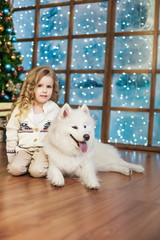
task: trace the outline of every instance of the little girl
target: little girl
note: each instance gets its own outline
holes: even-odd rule
[[[24,174],[28,171],[32,177],[43,177],[47,175],[48,162],[47,158],[43,151],[43,146],[44,140],[51,122],[59,112],[59,108],[57,104],[58,98],[59,87],[58,82],[56,75],[50,67],[46,66],[41,66],[35,68],[29,72],[28,76],[24,82],[18,98],[13,106],[11,116],[6,128],[6,134],[7,138],[6,143],[8,162],[8,170],[11,174],[16,176]]]

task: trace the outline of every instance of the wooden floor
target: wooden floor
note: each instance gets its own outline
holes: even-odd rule
[[[116,240],[160,240],[160,154],[152,152],[120,151],[121,155],[129,162],[142,164],[145,168],[145,175],[133,173],[132,177],[127,177],[117,173],[99,173],[98,175],[101,182],[101,186],[99,190],[88,190],[79,183],[77,179],[66,179],[66,186],[60,189],[52,187],[46,179],[37,179],[33,178],[28,175],[18,177],[14,177],[8,174],[6,170],[7,161],[5,151],[5,144],[0,142],[0,239],[5,240],[30,240],[34,239],[39,240]]]

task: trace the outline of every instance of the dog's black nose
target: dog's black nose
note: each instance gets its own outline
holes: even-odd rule
[[[88,141],[90,138],[91,137],[87,134],[86,134],[83,136],[84,140]]]

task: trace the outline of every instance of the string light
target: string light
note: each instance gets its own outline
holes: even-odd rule
[[[149,108],[150,93],[150,89],[151,75],[149,74],[134,74],[136,73],[131,74],[127,74],[123,73],[124,74],[114,74],[113,77],[112,89],[111,102],[111,106],[114,107],[132,107]]]
[[[23,11],[23,15],[22,12],[17,11],[13,13],[13,19],[14,25],[16,36],[18,39],[27,38],[33,38],[34,34],[34,24],[35,10],[25,10],[27,11]],[[21,29],[20,31],[18,30]],[[26,27],[27,25],[27,29]],[[29,28],[29,32],[28,30]]]
[[[105,2],[95,3],[89,4],[89,3],[77,5],[75,5],[74,20],[74,34],[87,34],[98,33],[102,33],[106,32],[107,18],[107,11],[108,3],[107,1]]]
[[[146,69],[151,69],[152,65],[152,50],[153,36],[145,35],[147,36],[142,36],[122,37],[115,37],[115,45],[114,64],[114,69],[143,69],[148,68]],[[122,51],[123,48],[123,53]]]
[[[128,1],[130,0],[125,1],[117,0],[116,10],[116,25],[115,23],[116,28],[116,32],[131,31],[153,30],[154,24],[154,10],[155,2],[150,0],[134,1]]]
[[[122,142],[126,144],[132,144],[136,145],[138,144],[147,146],[146,145],[148,144],[147,139],[148,129],[147,131],[146,124],[147,126],[149,120],[149,116],[148,113],[143,113],[139,112],[137,113],[118,111],[111,111],[111,122],[113,122],[115,118],[117,120],[114,125],[112,123],[110,126],[110,131],[111,133],[109,141],[119,143],[117,142]],[[141,132],[141,134],[138,133]],[[134,118],[134,122],[133,120]]]
[[[26,0],[28,1],[24,0],[20,0],[18,1],[14,1],[13,7],[15,8],[19,8],[31,6],[35,6],[35,0]]]
[[[89,105],[93,105],[100,106],[102,105],[103,87],[103,74],[98,74],[94,73],[96,74],[72,74],[71,77],[71,82],[70,99],[70,103],[79,105],[83,102],[84,102]]]

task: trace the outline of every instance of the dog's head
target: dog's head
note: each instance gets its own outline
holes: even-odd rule
[[[84,104],[80,107],[78,109],[74,109],[74,110],[67,104],[66,104],[61,108],[60,112],[57,117],[53,122],[50,128],[49,127],[49,132],[52,132],[52,135],[53,139],[51,139],[53,144],[59,149],[64,152],[70,154],[75,154],[75,152],[80,154],[88,152],[92,143],[94,139],[94,132],[95,122],[93,118],[91,116],[88,108],[86,104]],[[50,136],[51,138],[51,133]]]

